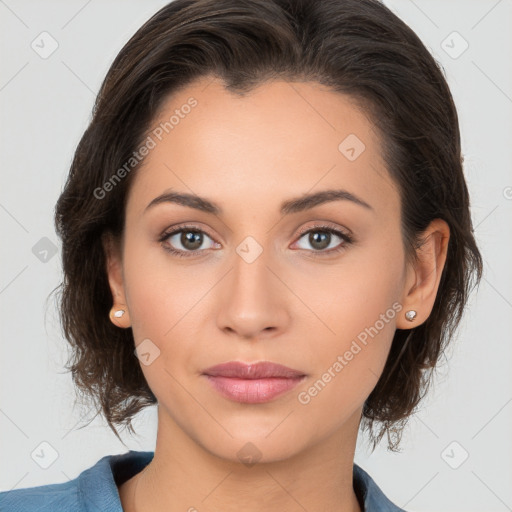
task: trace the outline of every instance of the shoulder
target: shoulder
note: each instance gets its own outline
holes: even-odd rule
[[[355,462],[353,466],[354,470],[353,479],[355,491],[364,507],[363,512],[406,512],[405,510],[399,507],[386,497],[382,490],[378,486],[369,474],[359,466]]]
[[[117,485],[142,469],[152,458],[154,452],[145,452],[129,451],[128,453],[117,455],[108,455],[100,459],[91,467],[81,472],[79,476],[67,482],[0,492],[0,512],[53,512],[59,510],[70,512],[85,512],[102,510],[114,512],[122,512]]]

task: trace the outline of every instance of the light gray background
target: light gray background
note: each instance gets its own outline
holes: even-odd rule
[[[107,70],[118,51],[143,22],[167,2],[163,0],[83,1],[51,2],[0,0],[1,67],[0,78],[2,185],[0,191],[1,260],[0,273],[1,340],[0,375],[0,490],[68,481],[106,455],[127,451],[99,417],[80,431],[81,410],[73,409],[74,392],[69,374],[63,372],[67,346],[61,335],[53,300],[46,304],[46,297],[60,281],[60,253],[43,255],[39,244],[61,248],[53,226],[53,210],[68,171],[73,152],[89,120],[94,97]],[[444,69],[460,114],[465,170],[472,199],[472,211],[476,236],[486,263],[481,288],[473,293],[469,310],[426,401],[405,432],[400,455],[387,452],[385,443],[370,456],[360,435],[355,461],[368,471],[392,501],[411,511],[512,511],[512,260],[512,174],[511,170],[512,78],[512,0],[389,0],[384,3],[414,29]],[[156,432],[156,407],[141,412],[135,423],[139,437],[122,436],[130,449],[153,450]],[[45,30],[59,43],[56,51],[44,60],[30,45]],[[53,451],[41,442],[49,443],[59,456],[47,469],[42,469],[30,454]],[[469,44],[468,49],[455,59],[465,43],[455,31]],[[39,257],[32,251],[39,248]]]

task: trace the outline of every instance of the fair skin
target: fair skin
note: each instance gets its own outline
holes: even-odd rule
[[[446,256],[449,229],[446,222],[436,219],[425,232],[426,242],[417,265],[406,264],[400,229],[400,196],[382,161],[378,138],[370,121],[346,97],[316,83],[268,82],[242,98],[229,93],[218,79],[204,77],[168,99],[153,127],[166,120],[192,96],[199,102],[146,156],[143,167],[137,170],[127,202],[125,231],[122,248],[105,243],[108,259],[108,277],[115,305],[126,304],[124,318],[111,318],[120,328],[131,327],[136,345],[148,338],[161,352],[149,365],[140,364],[146,380],[158,400],[158,432],[153,462],[118,488],[123,508],[126,512],[224,511],[268,512],[273,511],[361,512],[353,487],[353,459],[363,404],[382,373],[396,328],[407,329],[423,324],[432,310]],[[303,371],[308,376],[299,386],[265,404],[236,403],[210,387],[201,373],[208,366],[231,361],[273,361]],[[372,325],[397,302],[402,307],[321,391],[305,405],[298,400],[299,393],[308,390],[366,328]],[[370,205],[371,209],[346,199],[326,202],[302,211],[280,213],[281,202],[329,189],[344,189]],[[223,213],[214,214],[166,201],[144,210],[155,197],[170,189],[203,197],[217,204]],[[201,244],[188,243],[179,233],[159,242],[160,236],[182,222],[204,232]],[[365,150],[351,162],[337,147],[351,133],[365,143]],[[263,250],[251,264],[239,255],[236,248],[250,235]],[[322,247],[311,235],[325,233],[324,224],[345,233],[350,230],[356,242],[349,244],[333,233]],[[249,443],[257,447],[260,459],[252,466],[242,463],[238,453]],[[194,254],[181,258],[167,252],[164,245]],[[407,322],[404,313],[411,309],[418,311],[414,322]],[[317,228],[309,236],[298,233],[301,228]]]

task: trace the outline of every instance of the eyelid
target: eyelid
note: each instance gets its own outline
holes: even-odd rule
[[[316,221],[320,224],[315,224],[311,226],[301,228],[298,233],[299,238],[306,233],[313,230],[330,229],[341,232],[346,236],[353,239],[353,234],[351,230],[347,228],[342,227],[329,221]]]
[[[159,238],[159,242],[178,232],[184,230],[196,231],[207,234],[212,240],[216,241],[214,236],[211,235],[208,230],[203,227],[196,225],[187,223],[173,225],[165,229],[161,234]]]

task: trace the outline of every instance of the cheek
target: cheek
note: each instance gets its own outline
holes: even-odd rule
[[[362,252],[334,271],[323,290],[324,295],[329,297],[328,302],[324,302],[320,317],[330,329],[321,329],[324,333],[319,339],[323,350],[309,350],[310,361],[316,361],[314,365],[316,372],[305,391],[303,403],[315,403],[319,408],[318,413],[323,415],[321,406],[338,408],[349,411],[361,405],[374,388],[383,370],[391,345],[396,328],[396,318],[403,313],[403,308],[398,300],[402,275],[402,256],[400,251],[376,247]]]
[[[152,248],[134,243],[127,237],[125,249],[124,276],[133,334],[137,346],[145,341],[152,358],[157,355],[149,365],[141,364],[141,368],[151,388],[156,394],[164,390],[168,392],[175,389],[175,393],[168,394],[179,399],[179,382],[198,369],[193,365],[197,350],[196,341],[201,339],[201,321],[197,320],[210,318],[206,309],[208,302],[206,293],[214,284],[214,277],[206,273],[192,272],[184,266],[172,264],[164,250],[160,248]]]
[[[337,426],[345,421],[347,417],[360,408],[377,383],[382,373],[388,355],[395,330],[393,317],[396,317],[396,311],[390,307],[384,317],[375,320],[374,315],[367,315],[368,322],[360,320],[366,316],[359,312],[359,317],[347,316],[345,322],[339,319],[336,325],[337,335],[324,343],[322,350],[312,351],[310,361],[314,361],[315,372],[301,389],[297,398],[299,403],[305,406],[312,418],[318,415],[324,417],[325,423]],[[354,316],[359,311],[354,310]]]
[[[395,303],[401,298],[404,264],[404,256],[401,249],[401,241],[399,232],[394,231],[385,234],[382,230],[380,236],[374,236],[366,242],[364,247],[358,248],[351,253],[347,253],[347,257],[339,267],[329,277],[329,299],[328,314],[334,331],[344,338],[357,336],[361,332],[377,324],[378,330],[389,331],[390,323],[394,326],[396,315],[396,309],[402,306]]]
[[[323,343],[331,348],[330,353],[347,350],[352,340],[358,339],[363,343],[368,339],[374,340],[386,349],[390,344],[395,328],[397,316],[403,307],[398,301],[400,297],[401,267],[400,258],[389,258],[387,263],[380,260],[380,264],[376,264],[372,257],[363,255],[353,258],[354,263],[348,261],[334,270],[328,277],[322,276],[324,286],[319,287],[319,280],[315,281],[320,292],[308,292],[308,303],[312,309],[319,312],[319,316],[323,322],[322,333]]]
[[[181,321],[201,298],[204,293],[204,280],[193,274],[183,266],[172,263],[169,255],[157,244],[153,245],[136,243],[136,235],[126,239],[124,270],[125,285],[135,339],[138,343],[141,337],[154,337],[163,341],[171,335],[175,325]]]

